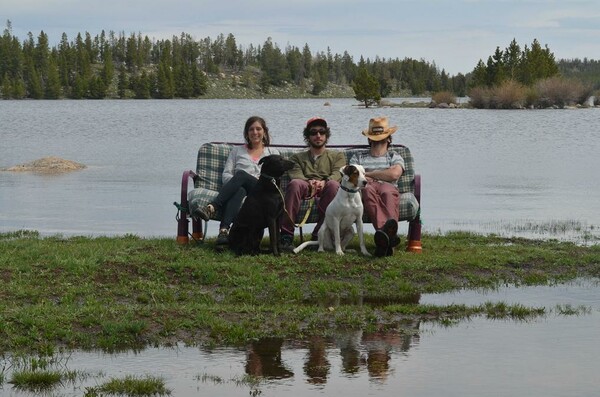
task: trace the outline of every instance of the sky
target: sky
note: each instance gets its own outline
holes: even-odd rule
[[[10,19],[13,35],[24,41],[30,31],[36,40],[42,30],[47,33],[51,47],[58,43],[63,33],[73,42],[78,33],[98,36],[103,31],[148,36],[151,40],[170,39],[183,33],[190,34],[195,40],[233,34],[237,43],[244,48],[261,45],[269,38],[283,50],[288,46],[303,48],[306,43],[313,54],[323,51],[342,55],[346,50],[357,63],[361,56],[373,60],[377,57],[389,59],[410,58],[430,62],[451,75],[471,72],[479,60],[485,61],[499,47],[504,50],[514,38],[522,48],[537,39],[543,47],[547,45],[557,60],[578,58],[600,59],[600,0],[354,0],[82,0],[0,0],[0,21],[4,32]]]

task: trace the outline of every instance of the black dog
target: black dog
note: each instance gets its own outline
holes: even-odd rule
[[[278,155],[270,155],[262,158],[258,164],[262,164],[260,176],[256,185],[248,194],[239,212],[234,220],[229,235],[229,247],[238,255],[256,255],[260,253],[260,244],[263,237],[265,228],[269,228],[270,247],[273,254],[279,257],[280,253],[279,247],[280,241],[280,220],[284,210],[283,196],[278,186],[280,177],[287,171],[293,168],[294,163]]]

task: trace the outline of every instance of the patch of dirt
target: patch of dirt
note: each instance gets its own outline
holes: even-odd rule
[[[51,174],[69,172],[79,170],[86,168],[86,165],[57,157],[49,156],[51,157],[46,157],[26,163],[7,168],[2,169],[2,171],[17,172],[34,172]]]

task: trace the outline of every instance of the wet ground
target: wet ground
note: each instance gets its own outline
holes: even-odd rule
[[[258,341],[242,348],[203,348],[179,346],[171,348],[150,348],[142,351],[113,354],[77,351],[56,357],[55,367],[62,371],[77,371],[77,379],[51,391],[48,395],[65,396],[83,396],[87,387],[95,387],[113,378],[152,376],[162,378],[173,396],[279,396],[284,394],[298,396],[326,395],[363,396],[373,395],[382,396],[588,396],[597,395],[600,385],[597,370],[600,354],[600,288],[597,282],[580,280],[564,285],[536,287],[507,287],[492,291],[464,291],[448,294],[422,295],[419,303],[444,305],[454,303],[477,305],[487,302],[519,303],[528,307],[545,307],[547,316],[527,321],[495,320],[478,317],[449,326],[436,323],[407,323],[404,331],[371,334],[342,330],[333,338],[313,338],[300,342],[272,338]],[[0,396],[31,396],[28,392],[14,390],[9,382],[19,360],[7,356],[0,363],[4,376]]]

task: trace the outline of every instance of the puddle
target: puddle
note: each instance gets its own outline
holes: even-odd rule
[[[84,396],[86,388],[98,386],[114,378],[153,376],[163,379],[172,396],[279,396],[285,394],[297,396],[327,395],[364,396],[480,396],[484,395],[531,396],[597,395],[600,384],[596,368],[600,355],[600,286],[597,282],[579,281],[562,285],[538,287],[507,287],[492,291],[464,291],[449,294],[421,295],[421,304],[457,304],[478,305],[485,302],[505,302],[547,308],[549,315],[524,322],[505,320],[491,320],[479,317],[447,327],[434,323],[413,324],[413,331],[400,334],[392,332],[371,334],[349,331],[341,332],[333,338],[313,338],[300,342],[271,338],[255,342],[243,348],[218,348],[210,349],[180,346],[172,348],[149,348],[141,351],[115,354],[75,351],[57,360],[61,371],[76,371],[79,375],[75,382],[66,384],[49,392],[50,396]],[[11,384],[12,358],[0,359],[0,369],[4,382],[0,387],[0,396],[31,396],[35,394],[13,389]],[[590,309],[581,315],[562,315],[555,308],[562,305],[584,306]]]

